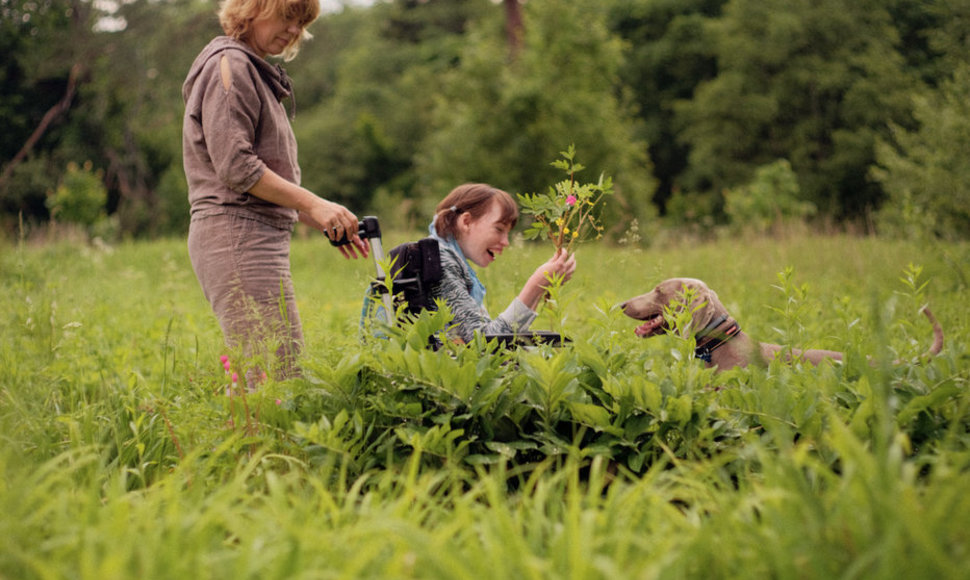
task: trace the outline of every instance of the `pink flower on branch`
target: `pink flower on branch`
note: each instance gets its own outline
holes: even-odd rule
[[[548,238],[552,240],[557,250],[562,249],[570,251],[573,245],[581,241],[591,232],[600,237],[603,228],[599,221],[599,214],[593,210],[605,195],[613,195],[611,178],[600,175],[598,182],[587,183],[576,181],[576,174],[583,169],[582,165],[574,162],[575,147],[571,145],[567,150],[561,152],[562,159],[552,162],[553,166],[566,172],[567,178],[553,185],[547,193],[519,194],[518,197],[523,213],[533,215],[533,221],[524,233],[526,239]]]

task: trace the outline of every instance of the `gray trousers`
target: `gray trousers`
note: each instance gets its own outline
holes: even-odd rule
[[[240,350],[247,361],[241,361],[250,388],[254,387],[260,372],[267,372],[280,379],[299,375],[296,362],[303,345],[302,327],[296,305],[289,260],[291,229],[269,224],[258,216],[250,217],[242,211],[193,216],[189,229],[188,248],[193,268],[205,295],[219,321],[227,346]]]

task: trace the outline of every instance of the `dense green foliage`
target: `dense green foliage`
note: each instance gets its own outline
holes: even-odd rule
[[[431,315],[390,338],[361,342],[357,330],[361,299],[373,265],[344,259],[319,239],[294,242],[294,275],[308,342],[302,379],[265,384],[257,394],[226,396],[228,378],[218,358],[226,353],[236,370],[248,363],[222,348],[218,327],[193,278],[182,240],[126,244],[113,248],[80,244],[5,245],[0,252],[0,436],[0,531],[0,577],[160,578],[378,578],[962,577],[969,563],[970,408],[967,299],[970,246],[958,243],[793,236],[783,240],[737,238],[687,246],[612,249],[596,243],[580,246],[578,273],[545,308],[534,326],[562,331],[573,340],[563,348],[505,351],[480,343],[432,352],[423,346],[442,321]],[[843,365],[754,367],[715,374],[693,358],[692,342],[670,335],[641,341],[615,305],[670,275],[693,275],[707,280],[747,331],[758,338],[800,346],[844,349],[848,358]],[[509,300],[546,249],[517,244],[483,273],[493,311]],[[946,350],[933,360],[918,359],[930,342],[929,326],[917,309],[929,302],[946,331]],[[414,236],[385,234],[388,245]]]
[[[883,167],[876,170],[875,175],[884,185],[894,201],[883,209],[883,223],[896,225],[907,235],[930,233],[946,237],[958,236],[970,226],[970,167],[963,154],[970,145],[970,104],[965,96],[970,93],[970,65],[960,65],[952,80],[945,81],[938,92],[919,99],[916,104],[915,114],[920,123],[919,129],[912,132],[896,126],[891,142],[882,141],[877,153]]]
[[[75,164],[69,165],[62,181],[55,192],[47,198],[47,203],[52,219],[90,227],[104,218],[107,194],[100,174],[93,172],[90,163],[80,168]]]
[[[310,28],[315,37],[288,67],[296,83],[298,110],[295,122],[306,186],[363,214],[372,212],[411,228],[424,220],[434,202],[461,181],[487,181],[514,193],[540,192],[555,177],[546,163],[571,142],[592,173],[614,176],[616,195],[607,208],[616,238],[636,219],[645,227],[659,213],[674,222],[705,230],[729,220],[724,191],[745,192],[760,168],[787,162],[797,177],[801,200],[815,205],[818,221],[873,224],[887,232],[910,231],[962,239],[968,232],[961,144],[969,139],[963,100],[970,14],[966,0],[868,0],[854,3],[777,0],[534,0],[520,4],[524,26],[519,48],[510,48],[503,4],[484,0],[397,1],[325,15]],[[0,221],[9,234],[22,216],[29,225],[49,220],[46,197],[56,190],[70,164],[94,163],[109,193],[106,211],[126,236],[183,232],[188,220],[180,153],[181,83],[196,53],[218,31],[215,0],[179,0],[94,3],[78,0],[4,0],[0,5],[0,47],[4,54],[0,108],[6,131],[0,137]]]

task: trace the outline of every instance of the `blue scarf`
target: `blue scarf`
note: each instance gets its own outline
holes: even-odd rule
[[[453,236],[450,236],[446,239],[440,237],[437,233],[435,226],[437,216],[436,214],[429,227],[430,236],[441,244],[455,252],[457,256],[466,263],[468,271],[470,275],[472,286],[470,290],[470,294],[475,301],[481,306],[483,306],[486,289],[474,270],[470,265],[464,255],[459,245]]]

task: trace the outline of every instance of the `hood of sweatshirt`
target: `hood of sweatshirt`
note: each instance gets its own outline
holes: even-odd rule
[[[220,36],[213,39],[197,56],[190,69],[182,88],[183,101],[187,102],[193,86],[199,75],[208,61],[220,55],[227,50],[237,50],[247,55],[265,83],[270,87],[277,99],[281,101],[285,98],[289,97],[291,101],[291,117],[295,112],[295,98],[293,92],[291,80],[282,66],[268,61],[257,54],[246,44],[227,36]]]

